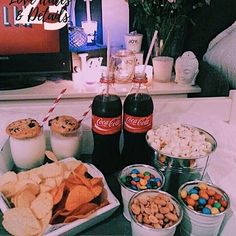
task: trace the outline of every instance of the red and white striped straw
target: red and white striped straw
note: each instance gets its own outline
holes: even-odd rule
[[[67,89],[68,88],[64,88],[60,93],[54,102],[53,105],[49,110],[47,114],[44,118],[42,122],[42,127],[48,119],[51,114],[54,110],[56,106],[59,102],[61,98]]]
[[[92,103],[91,103],[88,108],[83,114],[82,117],[78,122],[80,125],[82,122],[90,111],[92,106]]]

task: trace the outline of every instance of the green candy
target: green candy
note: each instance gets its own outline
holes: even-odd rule
[[[220,209],[221,208],[221,204],[219,202],[215,202],[214,205],[215,208]]]
[[[150,176],[152,174],[150,172],[146,171],[142,174],[145,176]]]
[[[123,183],[126,183],[126,176],[123,176],[120,178]]]

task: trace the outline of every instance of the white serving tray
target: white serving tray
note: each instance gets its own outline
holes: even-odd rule
[[[104,187],[107,191],[107,199],[109,203],[109,204],[99,209],[84,219],[79,219],[73,222],[66,224],[49,225],[49,226],[46,232],[45,236],[71,235],[75,235],[88,228],[104,220],[112,215],[114,211],[118,208],[120,204],[118,200],[113,194],[109,188],[105,179],[103,175],[94,165],[86,163],[82,163],[85,164],[88,170],[89,174],[93,176],[94,177],[102,177],[103,179]],[[7,208],[7,206],[4,201],[0,201],[0,209],[1,209],[3,213]],[[68,158],[64,160],[62,161],[67,161],[75,159],[73,158]]]

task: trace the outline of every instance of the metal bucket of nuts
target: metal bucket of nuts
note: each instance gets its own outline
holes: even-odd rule
[[[165,183],[163,190],[168,192],[177,197],[179,188],[183,183],[194,180],[202,180],[203,176],[204,176],[209,159],[210,154],[216,149],[217,143],[214,137],[206,131],[196,127],[189,125],[178,123],[166,123],[168,124],[163,124],[156,128],[152,129],[147,132],[146,139],[150,147],[154,150],[152,158],[152,162],[155,167],[162,171],[165,177]]]
[[[184,212],[183,219],[180,226],[181,235],[192,236],[217,236],[226,213],[230,207],[230,200],[228,195],[221,189],[214,185],[200,181],[192,181],[186,183],[181,186],[179,190],[178,197]]]
[[[133,195],[129,202],[129,209],[131,217],[132,236],[141,236],[145,235],[152,236],[171,236],[175,234],[176,228],[182,220],[183,215],[183,211],[180,205],[176,199],[168,193],[158,190],[144,190],[144,191],[137,193]]]

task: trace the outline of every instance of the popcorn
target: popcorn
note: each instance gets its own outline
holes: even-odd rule
[[[204,133],[196,128],[187,126],[179,123],[172,123],[170,124],[164,124],[155,130],[148,131],[147,136],[147,140],[150,145],[155,149],[161,151],[165,154],[178,157],[189,158],[198,158],[202,156],[207,156],[212,150],[212,144],[206,140],[206,137]]]

